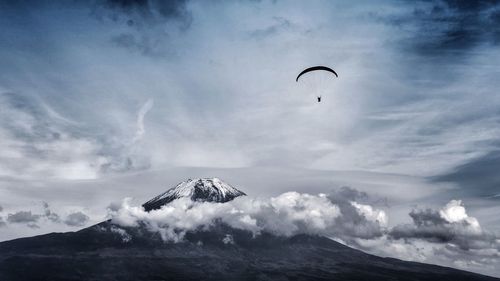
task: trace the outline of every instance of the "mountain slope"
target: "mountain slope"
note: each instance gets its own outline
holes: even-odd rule
[[[209,230],[189,232],[182,243],[164,243],[157,233],[150,232],[141,227],[131,228],[118,227],[110,222],[105,222],[73,233],[54,233],[35,237],[18,239],[0,243],[0,280],[10,281],[27,280],[181,280],[500,280],[495,278],[449,268],[374,256],[348,247],[324,237],[304,235],[289,237],[277,236],[267,233],[253,237],[250,232],[234,229],[222,224],[217,224]]]
[[[157,196],[143,204],[144,209],[147,211],[158,209],[162,206],[176,199],[184,197],[188,197],[195,201],[203,201],[223,203],[232,200],[237,197],[246,195],[245,193],[237,189],[217,178],[204,178],[200,179],[190,179],[180,183],[176,186]]]

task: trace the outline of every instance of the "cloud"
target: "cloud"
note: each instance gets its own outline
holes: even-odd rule
[[[64,224],[68,226],[74,227],[78,227],[83,226],[89,221],[90,217],[81,211],[75,211],[70,213],[62,219],[60,215],[51,210],[50,205],[46,202],[42,202],[42,206],[43,212],[39,214],[34,213],[30,210],[24,210],[18,211],[14,213],[9,213],[7,217],[7,222],[13,224],[24,224],[31,228],[38,228],[41,226],[38,224],[45,222],[49,222],[57,224]]]
[[[37,224],[42,215],[35,214],[31,214],[33,213],[30,211],[19,211],[15,213],[9,213],[7,217],[7,221],[10,223],[22,224],[26,224],[29,227],[33,228],[37,228],[39,227]]]
[[[9,39],[0,48],[2,55],[0,122],[0,177],[26,181],[19,185],[37,185],[30,179],[95,179],[111,173],[139,169],[187,166],[262,167],[266,166],[375,171],[429,176],[457,171],[464,176],[450,181],[466,183],[468,190],[459,195],[491,196],[495,191],[496,145],[492,142],[498,138],[498,96],[490,94],[499,88],[496,67],[499,63],[495,28],[499,10],[486,2],[443,1],[394,4],[391,0],[378,3],[298,3],[262,1],[211,2],[99,1],[92,17],[88,16],[88,2],[72,1],[65,4],[26,4],[21,13],[11,4],[0,12],[5,23],[0,28],[1,37]],[[344,231],[364,238],[379,235],[383,218],[374,206],[358,199],[332,203],[343,213],[335,219]],[[299,90],[293,78],[300,67],[317,63],[332,64],[341,76],[333,85],[331,94],[319,105]],[[431,189],[399,188],[412,180],[408,177],[385,191],[399,198],[421,196]],[[143,135],[137,107],[154,98],[155,108],[147,113],[147,133]],[[291,183],[309,191],[308,180],[319,176],[313,174]],[[45,184],[47,202],[64,194],[49,187]],[[393,22],[381,24],[370,17],[375,10],[385,20],[393,18]],[[390,247],[410,252],[402,237]],[[128,146],[136,136],[143,136],[136,151]],[[441,220],[438,209],[427,214]],[[60,184],[83,186],[81,180]],[[495,211],[487,210],[482,215],[493,218]],[[250,173],[240,172],[241,178],[256,177]],[[384,185],[371,179],[363,180],[374,185]],[[18,195],[28,189],[18,187]],[[323,175],[324,183],[333,177]],[[87,186],[83,193],[94,190]],[[431,193],[444,190],[441,186]]]
[[[144,152],[141,141],[145,133],[144,118],[153,105],[153,99],[148,99],[139,110],[134,124],[135,128],[125,133],[120,137],[100,135],[84,124],[69,119],[57,112],[46,102],[42,101],[39,97],[7,92],[0,92],[0,116],[2,120],[0,124],[0,146],[5,147],[0,153],[0,176],[22,179],[48,178],[53,179],[95,179],[107,173],[119,172],[142,169],[149,167],[148,153]]]
[[[462,193],[474,194],[478,196],[483,196],[492,197],[499,193],[500,180],[500,176],[497,171],[500,164],[500,152],[498,149],[498,144],[494,144],[495,150],[489,152],[473,159],[461,165],[457,166],[450,171],[446,173],[432,178],[433,181],[438,182],[452,182],[458,184],[463,189]]]
[[[4,148],[4,152],[0,152],[0,176],[4,176],[16,178],[52,178],[75,179],[91,179],[97,177],[101,166],[108,161],[104,156],[100,155],[101,145],[95,140],[77,133],[79,128],[70,124],[50,113],[48,105],[38,102],[38,98],[11,93],[2,92],[0,96],[0,116],[3,122],[0,123],[0,135],[2,139],[0,143]]]
[[[189,18],[189,14],[186,8],[187,0],[160,1],[154,0],[134,0],[130,1],[112,0],[101,1],[100,4],[107,8],[117,13],[111,15],[113,19],[117,20],[117,17],[125,15],[127,16],[127,25],[134,25],[138,22],[154,22],[175,19],[187,20]],[[129,22],[134,19],[136,22]]]
[[[257,29],[250,32],[250,36],[255,39],[260,40],[264,39],[268,37],[276,35],[291,28],[296,28],[296,26],[289,20],[283,17],[273,17],[273,23],[269,26],[261,29]]]
[[[224,204],[214,204],[206,202],[193,202],[188,199],[176,200],[159,210],[147,212],[140,206],[132,206],[130,197],[123,201],[121,205],[113,204],[108,207],[109,216],[116,224],[124,226],[136,226],[141,222],[145,223],[150,230],[159,232],[166,241],[180,241],[187,231],[210,227],[217,219],[233,227],[248,230],[257,235],[263,231],[289,236],[301,233],[316,234],[332,237],[350,245],[361,246],[360,240],[373,240],[382,238],[407,241],[413,239],[434,243],[453,244],[462,250],[480,249],[487,245],[494,246],[497,238],[494,234],[483,230],[477,219],[468,215],[460,200],[452,200],[440,210],[427,209],[410,211],[409,216],[413,219],[413,224],[402,224],[389,228],[388,223],[389,218],[384,211],[362,201],[369,198],[367,194],[348,187],[344,187],[328,195],[323,194],[315,195],[293,192],[287,192],[275,197],[264,199],[241,197]]]
[[[443,1],[426,1],[410,2],[412,9],[403,15],[399,16],[390,16],[385,20],[391,24],[399,27],[402,29],[411,31],[410,35],[404,42],[407,47],[416,52],[423,55],[436,56],[464,56],[466,52],[483,44],[488,44],[497,45],[500,41],[500,34],[495,27],[500,23],[500,2],[491,1],[441,0]]]
[[[59,215],[50,210],[49,205],[47,202],[42,202],[42,203],[44,210],[44,217],[53,222],[60,222],[60,219]]]
[[[227,234],[226,235],[222,240],[223,243],[226,244],[234,244],[234,240],[232,236],[233,235]]]
[[[127,233],[127,231],[121,228],[114,225],[112,225],[110,229],[113,232],[118,234],[122,238],[122,242],[126,243],[130,241],[131,241],[132,237],[131,235]],[[106,229],[104,228],[102,228],[102,231],[106,231]]]
[[[124,172],[134,170],[143,170],[148,168],[151,166],[150,151],[145,151],[143,140],[146,131],[144,122],[146,114],[151,110],[154,104],[154,100],[150,98],[138,109],[135,125],[136,127],[131,139],[120,141],[114,146],[117,151],[110,159],[110,161],[101,166],[100,172],[104,173],[109,172]]]
[[[106,18],[123,26],[127,30],[112,37],[111,41],[118,46],[149,56],[163,56],[173,51],[169,47],[169,33],[187,29],[191,25],[192,19],[192,15],[187,7],[188,0],[160,1],[156,0],[134,1],[126,1],[109,0],[100,2],[92,8],[94,14],[99,18]]]
[[[357,238],[346,240],[333,236],[332,238],[348,245],[379,256],[387,256],[407,260],[430,263],[454,267],[475,272],[497,276],[499,273],[496,266],[500,261],[500,234],[483,229],[476,218],[469,216],[461,200],[452,200],[439,209],[428,208],[412,210],[409,214],[413,224],[400,224],[384,229],[383,235],[370,238]]]
[[[440,264],[478,272],[485,274],[499,275],[496,266],[500,261],[500,236],[496,233],[483,229],[476,218],[469,216],[461,200],[452,200],[438,210],[428,208],[412,210],[409,214],[414,224],[400,224],[390,229],[382,239],[371,241],[359,241],[358,247],[380,255],[388,255],[393,257]]]
[[[108,208],[108,213],[113,223],[120,226],[131,227],[142,225],[154,232],[158,232],[164,240],[174,242],[182,241],[186,232],[209,228],[216,222],[222,222],[232,227],[250,231],[255,235],[265,232],[286,236],[301,234],[315,234],[325,236],[355,248],[379,255],[423,262],[435,263],[490,274],[497,274],[494,266],[500,259],[500,236],[483,229],[476,218],[469,216],[461,200],[452,200],[440,209],[414,209],[409,214],[413,224],[398,224],[392,227],[388,226],[388,217],[386,212],[368,203],[373,200],[367,194],[348,187],[344,187],[329,194],[310,195],[305,193],[289,192],[267,199],[247,197],[239,197],[232,201],[223,204],[204,202],[194,202],[187,198],[178,199],[158,210],[147,212],[140,206],[134,206],[130,198],[125,199],[120,205],[114,204]],[[230,237],[224,237],[225,243],[233,243]],[[126,239],[134,239],[128,235]]]
[[[409,30],[374,20],[370,15],[376,10],[382,18],[412,14],[416,4],[385,1],[376,4],[356,3],[332,4],[328,2],[303,3],[238,1],[231,3],[198,1],[163,3],[152,1],[95,2],[94,15],[102,15],[102,22],[88,14],[88,2],[77,1],[66,4],[39,5],[42,16],[29,18],[31,24],[23,24],[12,10],[1,10],[6,23],[0,33],[12,43],[1,47],[6,59],[0,83],[3,89],[33,97],[38,94],[51,109],[42,123],[59,124],[53,131],[61,136],[59,145],[66,147],[83,147],[82,151],[64,151],[63,155],[74,156],[73,161],[36,161],[38,156],[14,149],[2,149],[1,154],[31,156],[41,171],[71,179],[93,179],[109,172],[126,172],[131,170],[177,166],[241,167],[270,166],[289,166],[330,170],[364,170],[428,176],[447,172],[452,168],[489,151],[491,147],[487,143],[498,135],[496,123],[498,100],[490,93],[497,88],[493,66],[499,60],[494,48],[474,49],[467,58],[467,64],[456,67],[454,60],[441,61],[417,59],[414,54],[400,48],[398,42],[408,37],[421,37],[411,24]],[[301,67],[318,63],[331,63],[342,77],[333,82],[332,93],[319,105],[312,103],[306,91],[301,91],[293,79]],[[128,144],[136,135],[136,105],[153,98],[156,107],[162,110],[147,113],[147,134],[142,137],[142,147],[127,156]],[[17,172],[10,160],[4,174],[38,176],[34,170]],[[20,136],[13,134],[9,138],[1,137],[3,143],[20,141],[20,147],[30,148]],[[190,28],[181,29],[183,18],[193,18]],[[42,38],[18,34],[51,34]],[[141,52],[173,56],[141,56]],[[418,2],[424,9],[437,3]],[[44,142],[57,144],[58,139],[47,138]],[[123,46],[140,54],[123,51]],[[38,102],[19,111],[27,111]],[[19,130],[25,124],[14,123]],[[110,38],[120,42],[110,45]],[[91,65],[103,65],[98,70]]]
[[[479,249],[490,247],[500,249],[500,245],[495,234],[484,231],[475,217],[470,217],[467,213],[465,208],[460,200],[452,200],[438,211],[430,209],[422,210],[414,210],[410,212],[410,216],[413,220],[413,225],[400,225],[393,228],[390,233],[390,236],[395,239],[423,239],[435,243],[446,243],[454,245],[462,250]]]
[[[0,218],[0,227],[2,227],[6,226],[6,224],[3,217],[1,215]],[[3,208],[0,204],[0,214],[3,210]]]
[[[339,198],[337,202],[343,201],[340,205],[335,204],[324,194],[315,195],[293,192],[288,192],[269,199],[260,199],[248,197],[240,197],[224,204],[214,204],[206,202],[194,202],[187,198],[178,199],[158,210],[147,212],[140,206],[132,206],[130,198],[124,200],[121,206],[112,205],[108,208],[110,217],[114,223],[124,226],[137,226],[139,222],[144,223],[150,230],[159,232],[166,241],[180,241],[187,231],[210,227],[217,219],[235,228],[248,230],[257,235],[263,231],[288,236],[303,233],[316,234],[341,237],[347,240],[356,237],[370,238],[380,236],[387,221],[385,213],[370,206],[352,201],[345,201]]]
[[[342,214],[337,220],[337,225],[343,228],[345,233],[340,238],[350,241],[355,238],[361,238],[370,239],[382,236],[385,228],[387,226],[388,220],[386,213],[382,210],[378,210],[371,206],[366,204],[363,204],[356,202],[368,198],[368,194],[349,187],[343,187],[328,196],[332,203],[339,207]],[[331,233],[330,236],[338,236],[334,233]]]
[[[84,226],[89,220],[89,216],[80,211],[76,211],[78,212],[71,213],[68,215],[66,217],[64,221],[65,224],[69,226]]]
[[[148,99],[143,105],[140,109],[137,115],[137,130],[135,135],[132,141],[134,143],[140,141],[143,137],[146,131],[145,132],[144,120],[145,116],[148,112],[153,107],[154,103],[153,99]]]

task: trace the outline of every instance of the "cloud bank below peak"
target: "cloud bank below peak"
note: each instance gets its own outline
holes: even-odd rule
[[[413,222],[409,224],[399,224],[392,227],[388,226],[389,215],[385,211],[366,202],[370,199],[368,195],[351,188],[344,187],[328,195],[324,194],[313,195],[295,192],[287,192],[268,199],[246,197],[240,197],[223,204],[204,202],[194,202],[186,198],[176,200],[158,210],[147,212],[140,206],[134,206],[129,198],[124,200],[121,205],[112,205],[107,209],[112,222],[123,227],[123,234],[130,239],[126,231],[127,227],[144,226],[151,231],[159,233],[164,240],[171,242],[181,242],[186,232],[209,228],[216,222],[221,222],[235,228],[251,231],[256,235],[265,232],[287,236],[299,234],[312,234],[326,236],[343,243],[375,254],[423,262],[436,263],[493,275],[500,275],[494,265],[499,262],[500,246],[500,235],[483,229],[476,218],[468,215],[463,203],[459,200],[452,200],[440,209],[414,209],[409,214]]]

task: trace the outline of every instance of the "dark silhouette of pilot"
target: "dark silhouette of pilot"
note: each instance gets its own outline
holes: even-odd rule
[[[321,102],[321,96],[318,96],[317,99],[318,102]]]

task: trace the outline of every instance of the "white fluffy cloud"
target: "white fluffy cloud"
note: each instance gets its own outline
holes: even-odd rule
[[[477,219],[468,215],[464,206],[460,200],[452,200],[440,209],[413,210],[410,214],[413,224],[401,224],[394,227],[388,227],[388,217],[385,211],[363,201],[367,194],[348,188],[344,188],[329,195],[321,194],[316,195],[294,192],[287,192],[275,197],[264,199],[241,197],[223,204],[204,202],[194,202],[187,198],[178,199],[157,210],[147,212],[140,206],[134,206],[130,198],[125,199],[120,205],[109,206],[109,215],[115,224],[128,227],[142,225],[146,226],[149,230],[160,233],[164,241],[180,242],[187,232],[202,229],[207,229],[216,222],[222,222],[232,227],[247,230],[257,235],[263,232],[269,232],[278,235],[290,236],[303,233],[323,235],[353,247],[384,256],[390,256],[407,260],[435,263],[485,273],[496,274],[494,264],[500,262],[500,238],[495,234],[482,229]],[[226,242],[231,242],[229,237]]]
[[[349,202],[343,206],[336,205],[324,194],[314,195],[292,192],[288,192],[269,199],[259,199],[248,197],[239,197],[232,201],[222,204],[203,202],[193,202],[188,198],[178,199],[158,210],[147,212],[140,206],[132,206],[130,198],[125,199],[120,206],[113,206],[108,209],[113,222],[123,226],[137,226],[140,222],[146,224],[149,229],[159,232],[165,240],[174,241],[179,241],[187,231],[210,227],[217,219],[235,228],[248,230],[257,235],[263,231],[281,235],[289,236],[301,233],[317,234],[328,236],[337,236],[345,238],[354,237],[378,236],[388,220],[384,211],[374,209],[373,207],[355,202]],[[353,212],[357,214],[357,221],[348,221],[343,218],[343,210],[347,213]],[[365,231],[375,227],[376,231]]]
[[[464,206],[463,205],[461,200],[452,200],[444,206],[439,212],[440,216],[448,222],[451,223],[458,223],[463,222],[472,229],[480,232],[480,227],[479,223],[475,217],[469,217]]]
[[[423,239],[435,243],[449,243],[463,250],[476,249],[482,249],[489,246],[496,248],[500,247],[496,240],[496,236],[482,229],[477,219],[468,215],[465,208],[460,200],[452,200],[439,210],[425,209],[427,210],[414,210],[409,214],[413,220],[413,224],[398,225],[392,229],[390,235],[396,239]]]

